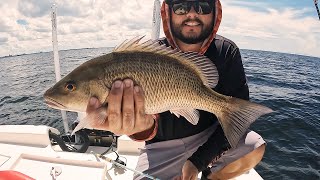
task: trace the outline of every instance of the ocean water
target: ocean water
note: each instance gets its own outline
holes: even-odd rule
[[[241,50],[241,52],[250,90],[250,96],[252,101],[263,104],[273,109],[274,113],[261,117],[250,127],[263,136],[268,144],[265,155],[262,161],[256,168],[257,172],[265,179],[281,179],[320,180],[320,174],[320,71],[320,58],[289,54],[271,52],[247,50]],[[56,128],[63,132],[63,126],[60,111],[49,108],[43,103],[43,94],[55,81],[53,57],[52,52],[48,52],[0,58],[0,125],[19,124],[49,125]],[[100,48],[98,49],[85,49],[60,51],[61,72],[63,76],[84,62],[94,57],[110,52],[112,48]],[[69,123],[76,119],[76,114],[68,112]]]

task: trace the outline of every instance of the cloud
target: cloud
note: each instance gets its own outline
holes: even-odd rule
[[[59,15],[63,16],[82,17],[82,18],[90,15],[90,13],[93,8],[93,0],[88,1],[78,0],[61,0],[56,2],[59,8],[58,11]]]
[[[50,12],[50,9],[51,5],[46,1],[32,0],[19,0],[18,3],[18,9],[21,14],[27,17],[41,17],[49,13],[47,12]]]
[[[100,32],[102,29],[102,27],[99,27],[91,26],[87,24],[87,25],[72,26],[70,30],[71,33],[91,33]]]
[[[287,8],[279,10],[267,6],[264,11],[257,12],[245,7],[232,5],[232,1],[223,1],[223,15],[221,27],[218,33],[219,33],[231,39],[237,43],[240,48],[266,50],[284,52],[299,54],[311,55],[320,57],[320,52],[315,48],[320,46],[320,35],[319,20],[309,16],[303,16],[303,14],[311,10],[308,8],[299,9]],[[256,6],[262,7],[261,4],[255,3]]]
[[[8,40],[8,38],[6,37],[0,37],[0,44],[3,44],[7,42]]]
[[[15,17],[17,17],[17,11],[14,7],[15,5],[14,0],[12,0],[12,1],[4,3],[0,3],[1,4],[0,9],[1,14],[0,19],[0,32],[9,32],[15,29],[14,26],[16,25],[16,21]]]
[[[282,6],[275,6],[276,2],[258,1],[253,2],[233,0],[222,0],[223,10],[223,16],[221,25],[218,33],[232,40],[242,49],[257,49],[311,55],[320,57],[320,51],[318,50],[320,46],[320,35],[319,20],[315,17],[309,16],[314,7],[302,7],[297,9],[292,6],[288,7]],[[71,0],[56,0],[57,7],[58,37],[59,49],[69,49],[91,47],[105,47],[119,45],[123,40],[139,35],[146,35],[146,38],[150,38],[153,6],[153,0]],[[0,56],[11,54],[18,54],[52,50],[51,33],[51,4],[54,0],[10,0],[0,4],[0,10],[2,14],[0,17],[0,36],[3,40],[0,45]],[[17,23],[18,19],[27,22],[21,24]]]
[[[12,28],[8,25],[4,22],[6,21],[2,21],[0,17],[0,32],[7,32],[12,30]]]

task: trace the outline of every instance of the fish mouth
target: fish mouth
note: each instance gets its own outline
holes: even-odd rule
[[[67,109],[65,108],[67,107],[62,104],[48,97],[45,97],[45,102],[49,107],[57,109],[63,110]]]

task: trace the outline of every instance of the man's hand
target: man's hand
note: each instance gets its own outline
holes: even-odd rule
[[[90,119],[90,124],[93,128],[103,130],[107,130],[119,135],[125,134],[126,135],[130,135],[150,129],[153,126],[154,122],[152,115],[145,115],[144,98],[144,93],[141,87],[133,85],[133,81],[129,79],[125,79],[124,81],[117,80],[113,84],[108,96],[108,107],[101,107],[100,102],[96,98],[92,97],[89,101],[87,108],[86,114],[97,113],[99,108],[104,108],[107,113],[107,118],[103,121],[99,120],[98,116],[93,115],[94,119]]]
[[[174,178],[174,180],[193,180],[197,179],[198,174],[199,174],[198,170],[193,164],[191,161],[187,160],[184,165],[182,169],[182,175],[178,177]]]

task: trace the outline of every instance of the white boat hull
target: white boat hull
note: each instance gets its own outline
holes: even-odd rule
[[[99,158],[95,155],[103,152],[107,148],[90,146],[86,153],[64,152],[57,146],[52,146],[49,137],[49,130],[56,133],[60,133],[56,129],[46,126],[20,125],[4,125],[0,127],[0,171],[11,170],[17,171],[35,179],[48,180],[52,180],[52,174],[56,173],[56,179],[59,180],[79,179],[77,180],[88,179],[94,180],[109,179],[132,179],[133,175],[133,171],[125,170],[114,166],[110,163]],[[118,147],[117,151],[123,161],[127,160],[127,167],[134,169],[135,168],[139,153],[139,147],[143,147],[144,143],[137,142],[130,140],[128,137],[124,136],[118,139]],[[261,180],[262,178],[253,168],[249,172],[236,178],[238,180]],[[112,159],[116,158],[115,152],[105,155]]]

